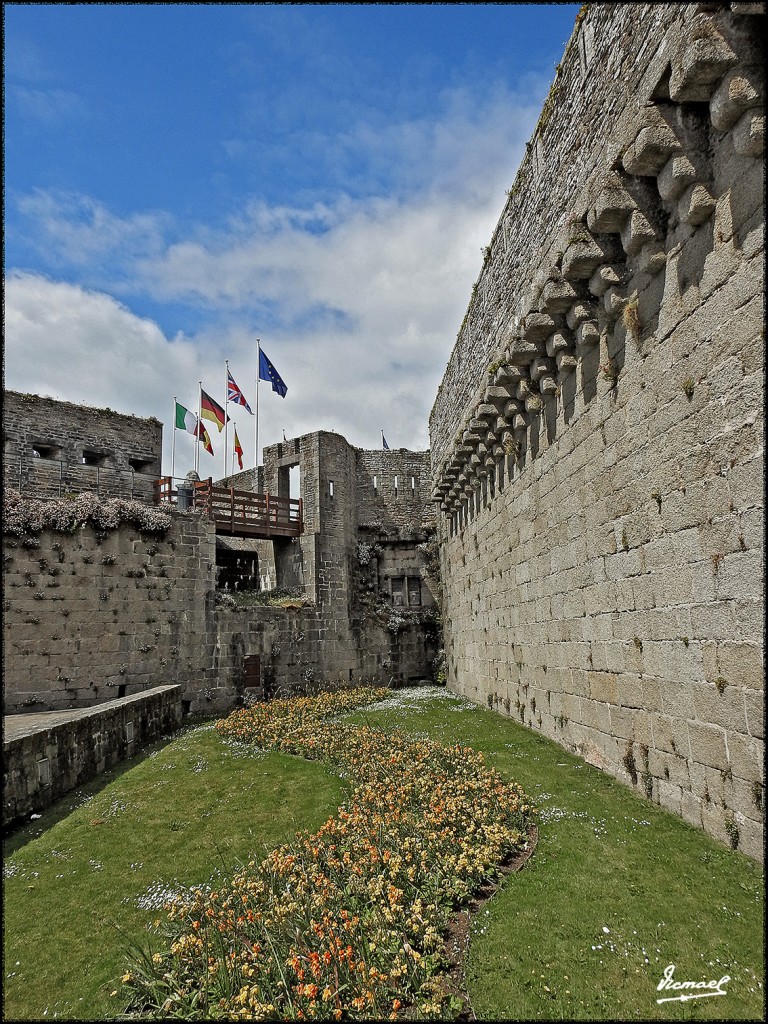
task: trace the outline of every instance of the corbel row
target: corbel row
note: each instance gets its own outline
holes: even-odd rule
[[[667,86],[670,97],[645,106],[641,123],[612,171],[603,179],[583,215],[568,219],[566,244],[518,327],[509,333],[498,362],[489,367],[489,382],[475,400],[473,412],[457,435],[452,450],[434,476],[432,498],[449,514],[465,503],[505,456],[521,454],[527,429],[548,400],[556,400],[566,377],[575,371],[580,360],[622,316],[626,330],[633,329],[625,313],[630,301],[626,291],[628,282],[653,277],[665,267],[667,232],[682,224],[694,228],[709,218],[715,208],[709,159],[708,125],[682,104],[709,102],[709,118],[716,131],[732,131],[735,150],[754,157],[763,152],[762,76],[758,75],[749,43],[741,48],[747,64],[739,60],[732,44],[737,32],[726,39],[711,18],[701,14],[671,63]],[[741,8],[762,5],[732,5]]]

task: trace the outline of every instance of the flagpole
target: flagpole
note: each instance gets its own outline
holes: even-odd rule
[[[225,413],[224,420],[224,477],[228,477],[227,468],[227,428],[228,418],[227,411],[229,386],[228,388],[229,373],[228,360],[225,360],[226,375],[225,382],[225,404],[224,409]]]
[[[200,433],[202,422],[201,416],[202,386],[202,380],[199,381],[198,402],[197,443],[196,447],[195,468],[195,473],[199,476],[199,457]]]
[[[170,490],[173,491],[175,472],[175,452],[176,430],[176,417],[177,399],[174,395],[173,426],[172,451],[172,464],[171,485]]]
[[[256,406],[255,429],[255,457],[256,479],[256,486],[258,486],[259,450],[259,390],[260,368],[260,339],[257,338],[257,362],[256,385]]]

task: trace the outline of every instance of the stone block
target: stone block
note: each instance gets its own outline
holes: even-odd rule
[[[754,690],[762,690],[764,686],[764,671],[763,648],[762,643],[757,642],[723,641],[717,645],[717,662],[720,675],[726,679],[729,684],[740,687],[747,687]]]
[[[699,183],[695,183],[687,188],[679,200],[677,206],[677,214],[680,221],[691,226],[696,227],[708,220],[715,210],[716,201],[706,186]]]
[[[729,767],[732,773],[740,778],[751,782],[764,780],[765,766],[765,746],[763,740],[730,732],[727,737],[728,741]]]
[[[574,302],[577,296],[573,287],[568,281],[549,279],[544,286],[540,297],[539,304],[541,310],[550,315],[563,312]]]
[[[593,348],[599,344],[600,340],[600,332],[596,323],[592,321],[587,321],[579,324],[576,330],[576,349],[578,353],[584,350]]]
[[[763,72],[759,69],[738,68],[729,70],[713,94],[710,101],[710,118],[714,127],[721,131],[728,131],[750,108],[760,108],[762,93],[762,82]]]
[[[675,103],[709,101],[717,83],[736,62],[736,54],[714,25],[702,19],[686,42],[681,44],[673,61],[669,84],[669,95]]]
[[[746,719],[743,696],[738,688],[726,686],[721,694],[713,682],[693,682],[692,687],[694,701],[692,712],[698,720],[741,733],[746,733]]]
[[[594,671],[589,673],[589,688],[590,696],[593,700],[605,702],[612,704],[617,704],[618,695],[617,688],[617,678],[614,672]]]
[[[653,227],[643,213],[639,210],[634,210],[627,219],[620,235],[622,246],[628,255],[635,255],[648,243],[656,240],[656,235]]]
[[[669,159],[660,172],[657,181],[657,187],[662,198],[668,201],[677,201],[685,190],[697,181],[697,171],[690,159],[685,153],[679,153],[674,155]]]
[[[562,260],[562,276],[569,281],[583,280],[590,278],[599,265],[605,261],[606,253],[604,249],[593,240],[580,240],[571,242],[564,254]]]
[[[569,328],[574,331],[583,323],[587,321],[594,321],[597,315],[597,308],[594,302],[584,300],[580,300],[572,305],[568,310],[566,316],[566,320]]]
[[[532,341],[519,338],[514,341],[511,346],[509,355],[510,363],[516,366],[526,366],[531,363],[534,358],[544,350],[543,344],[536,343]]]
[[[673,129],[659,116],[655,123],[646,125],[640,129],[634,140],[622,156],[622,164],[628,174],[639,177],[654,177],[660,172],[673,153],[680,151],[681,145]]]
[[[728,760],[725,739],[725,730],[702,723],[688,721],[688,730],[691,755],[691,759],[695,762],[721,770],[726,770],[728,766]]]
[[[757,110],[749,110],[741,118],[733,130],[732,136],[734,148],[738,154],[756,158],[760,157],[764,151],[764,131],[765,117],[763,113]]]

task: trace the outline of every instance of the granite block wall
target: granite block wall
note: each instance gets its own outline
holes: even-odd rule
[[[180,687],[160,686],[141,694],[104,702],[97,707],[65,715],[52,714],[43,721],[30,724],[26,715],[24,726],[10,721],[4,740],[4,795],[3,820],[6,827],[19,821],[31,813],[39,812],[67,793],[120,761],[130,757],[144,746],[173,732],[181,723]]]
[[[763,530],[764,356],[763,5],[592,4],[583,9],[494,234],[431,415],[432,495],[439,508],[448,679],[450,687],[547,735],[718,837],[762,859],[764,771],[764,563]]]
[[[4,433],[3,466],[4,485],[25,494],[40,497],[56,497],[89,490],[103,497],[119,497],[147,501],[152,501],[154,480],[159,477],[162,442],[162,424],[154,419],[122,415],[107,409],[98,409],[38,396],[8,391],[4,394]]]

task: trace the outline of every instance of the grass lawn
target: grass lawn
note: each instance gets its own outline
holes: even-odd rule
[[[540,810],[540,838],[534,857],[483,908],[474,922],[467,967],[467,984],[474,1012],[482,1020],[627,1020],[764,1019],[764,878],[762,869],[746,856],[728,849],[532,731],[484,709],[445,696],[430,700],[393,699],[392,707],[358,713],[357,720],[421,731],[436,739],[461,742],[485,753],[487,762],[522,785]],[[658,1004],[655,999],[682,993],[656,989],[668,964],[675,964],[675,981],[719,980],[728,974],[727,995]]]
[[[182,886],[207,882],[215,873],[230,874],[236,864],[290,839],[299,827],[318,827],[345,798],[348,786],[318,763],[273,753],[265,754],[222,741],[211,725],[194,728],[106,780],[103,776],[66,798],[4,844],[4,913],[3,1020],[35,1020],[52,1017],[85,1020],[104,1020],[120,1011],[111,995],[122,972],[130,940],[150,944],[147,924],[161,916],[163,895]]]
[[[523,871],[511,877],[474,919],[467,968],[467,983],[474,1010],[479,1019],[536,1020],[763,1019],[763,873],[753,861],[720,845],[524,727],[436,690],[403,692],[351,719],[414,731],[446,743],[462,742],[484,752],[489,764],[522,784],[541,810],[539,845]],[[149,943],[147,924],[159,917],[163,892],[230,873],[237,863],[289,839],[298,828],[315,828],[334,812],[349,790],[320,764],[223,742],[210,726],[190,730],[107,780],[103,777],[64,800],[4,845],[4,1020],[51,1018],[105,1019],[121,1009],[110,996],[123,969],[123,954],[131,940]],[[676,981],[729,978],[723,996],[657,1004],[658,984],[667,965],[674,964]]]

